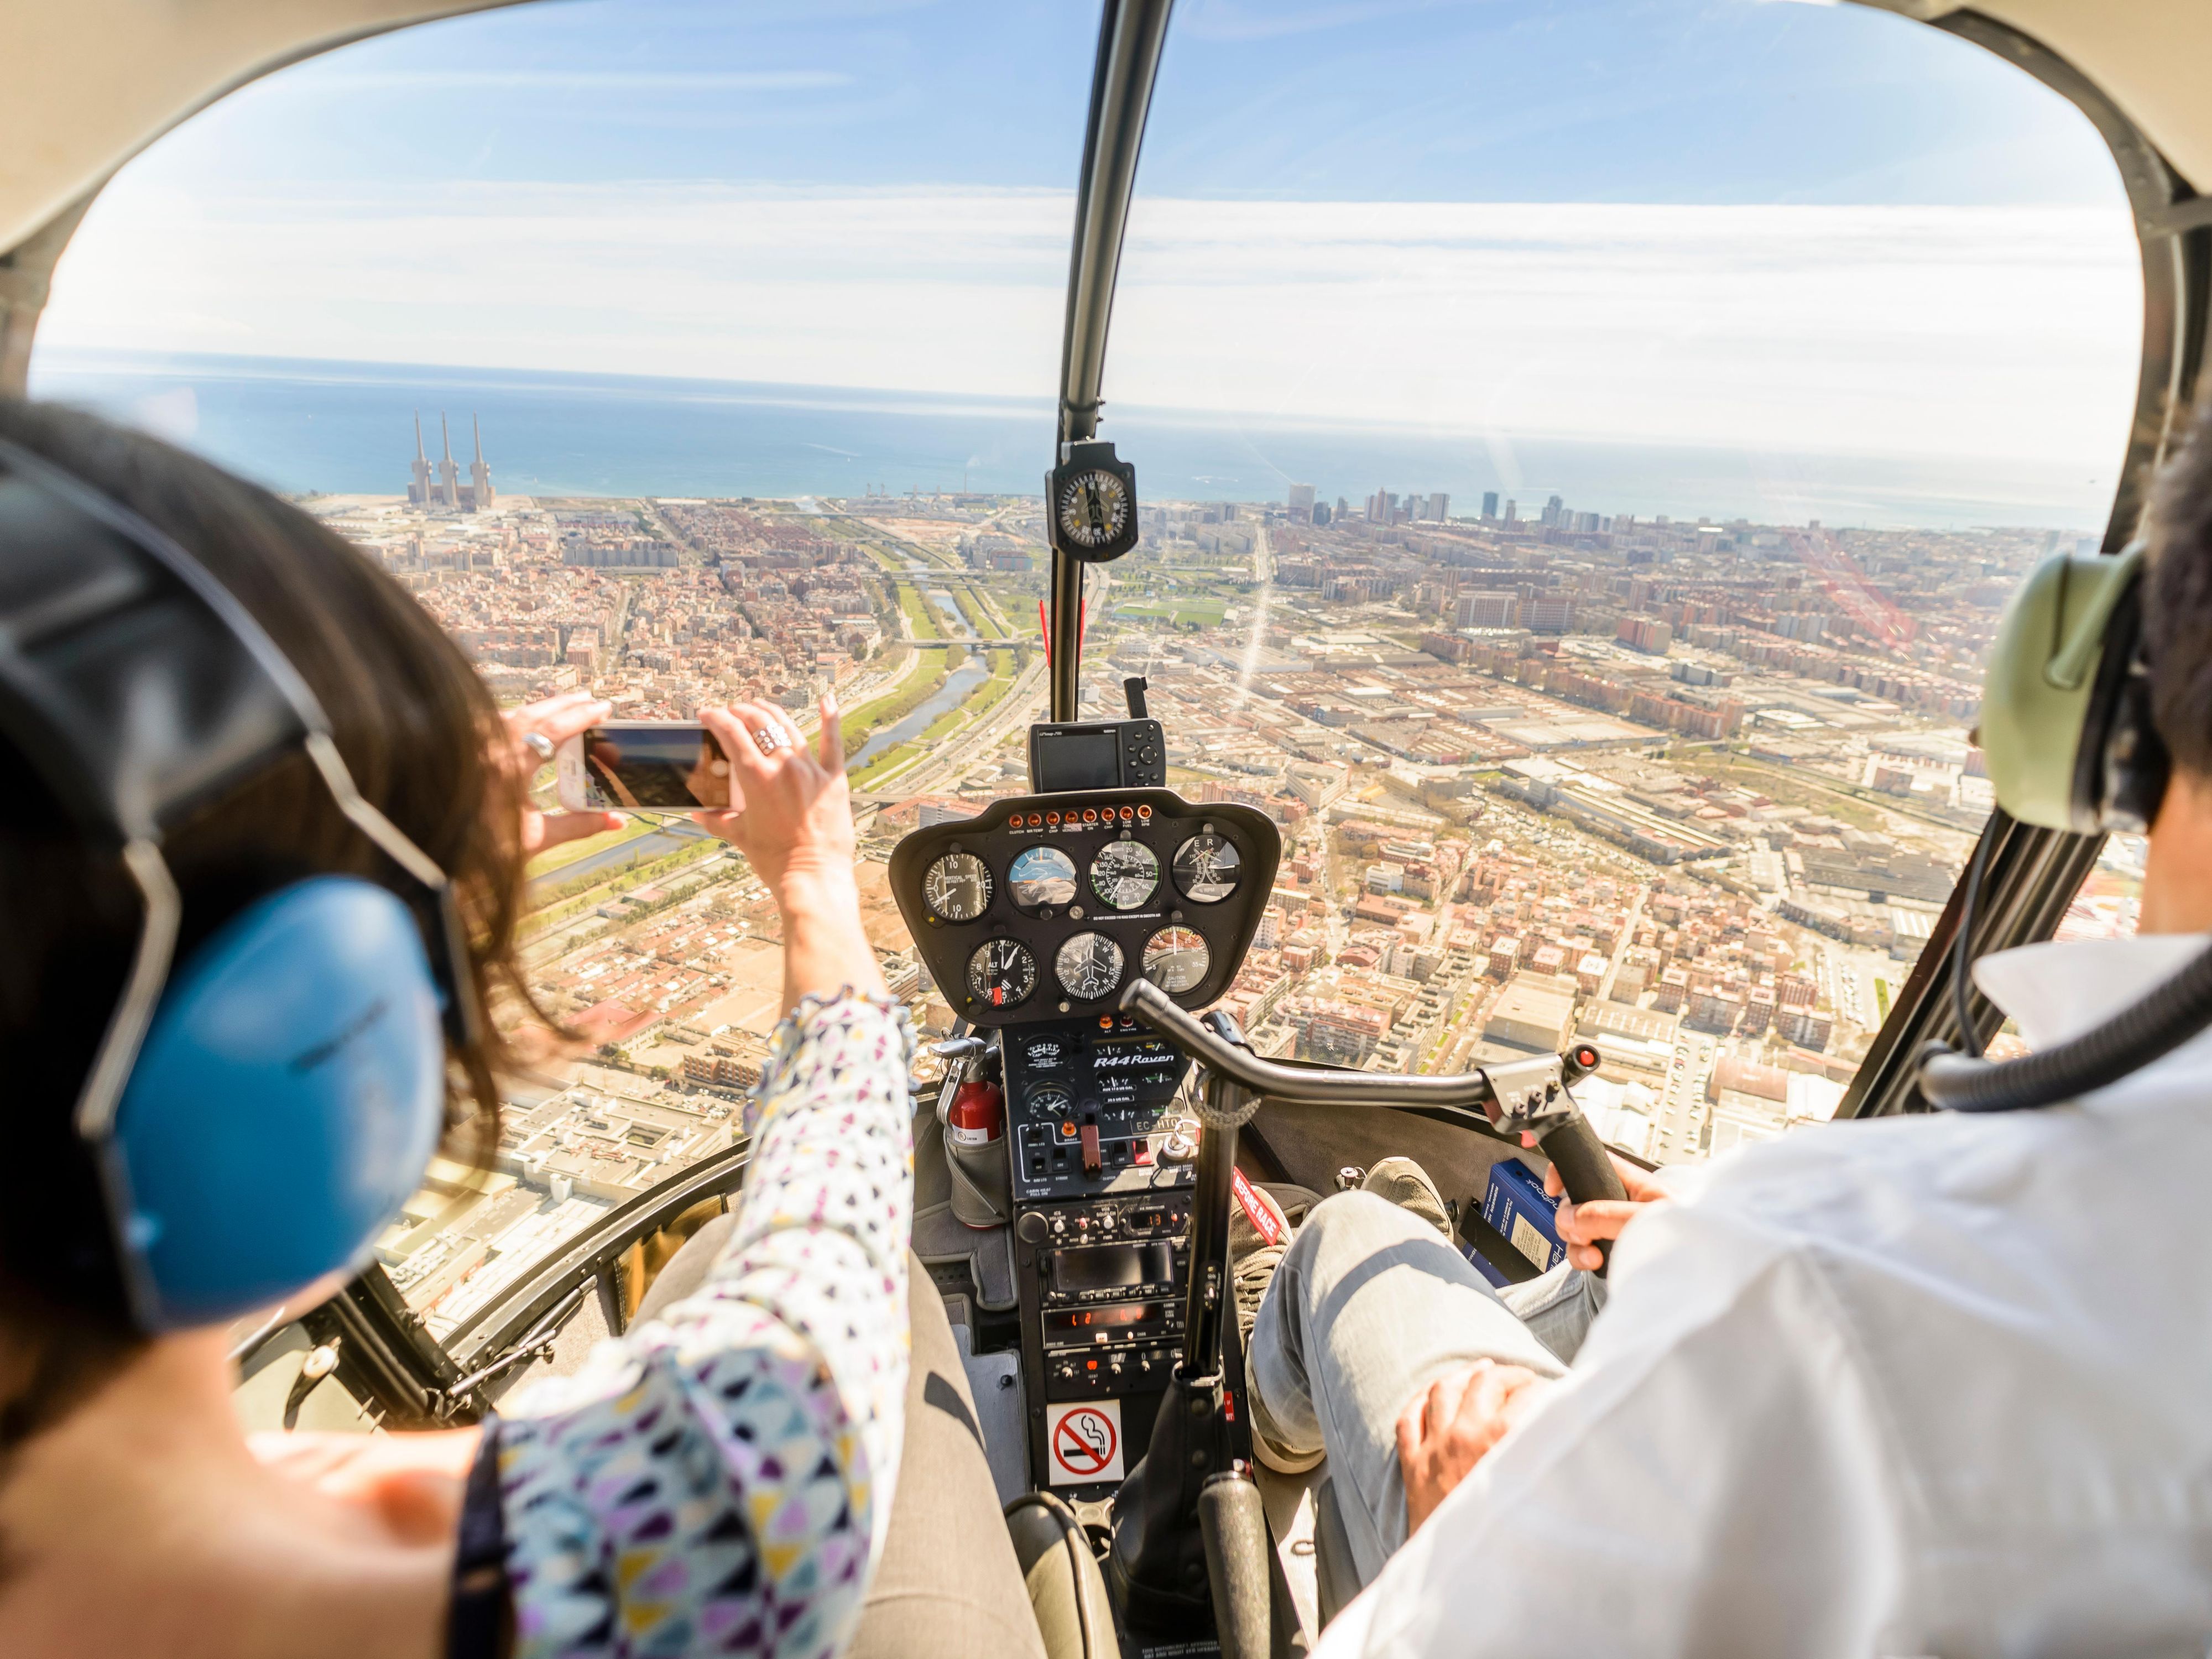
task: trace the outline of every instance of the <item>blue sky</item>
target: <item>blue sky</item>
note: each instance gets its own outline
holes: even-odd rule
[[[2109,162],[2079,140],[2080,116],[1977,47],[1884,13],[1769,0],[1184,0],[1170,35],[1141,185],[1158,194],[1310,199],[1718,203],[2094,203],[2109,189]],[[260,90],[267,107],[239,129],[224,160],[247,177],[334,179],[417,174],[491,179],[731,179],[805,185],[945,185],[1064,188],[1075,173],[1097,11],[1073,2],[733,3],[727,0],[558,0],[415,28],[295,69]]]
[[[1808,453],[2044,457],[2106,489],[2133,394],[2141,287],[2129,218],[2109,157],[2076,111],[1981,49],[1887,13],[1784,0],[1182,0],[1164,58],[1123,269],[1106,393],[1123,405],[1483,434],[1788,447]],[[1074,0],[955,4],[858,0],[556,0],[424,26],[332,53],[251,85],[158,143],[104,192],[62,264],[40,348],[52,360],[106,349],[663,375],[1046,398],[1056,376],[1069,227],[1097,12]]]

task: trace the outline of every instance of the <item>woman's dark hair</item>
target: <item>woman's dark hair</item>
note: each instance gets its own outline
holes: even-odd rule
[[[2212,394],[2200,403],[2182,447],[2160,471],[2154,485],[2149,514],[2149,545],[2143,605],[2145,637],[2151,668],[2153,720],[2177,768],[2212,779]]]
[[[524,991],[512,954],[522,896],[515,780],[489,757],[497,708],[464,655],[409,593],[353,545],[300,509],[177,448],[70,408],[0,398],[0,434],[117,501],[178,541],[245,605],[314,690],[359,789],[457,883],[472,934],[468,969],[481,995]],[[12,1165],[8,1202],[0,1206],[0,1451],[53,1422],[130,1357],[138,1345],[112,1257],[94,1164],[73,1130],[73,1107],[118,994],[142,917],[137,894],[112,856],[86,845],[21,756],[0,742],[10,799],[0,820],[0,908],[9,947],[0,954],[0,1051],[10,1056],[10,1098],[1,1107]],[[382,858],[341,815],[304,755],[283,761],[179,827],[164,848],[185,901],[179,958],[253,899],[312,873],[391,877]],[[496,1144],[496,1074],[507,1057],[492,1033],[484,1052],[456,1054],[448,1128],[456,1155],[483,1164]]]

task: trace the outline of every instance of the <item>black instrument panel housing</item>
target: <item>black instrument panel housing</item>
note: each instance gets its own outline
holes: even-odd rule
[[[1120,992],[1139,973],[1143,945],[1159,928],[1177,925],[1195,931],[1207,945],[1208,969],[1201,981],[1173,999],[1188,1010],[1204,1009],[1224,994],[1236,977],[1272,894],[1280,857],[1280,836],[1272,820],[1252,808],[1228,804],[1193,805],[1167,789],[1113,789],[1010,798],[994,803],[975,817],[920,829],[901,840],[889,861],[890,886],[923,961],[956,1014],[979,1027],[997,1028],[1116,1012]],[[1100,848],[1124,837],[1144,843],[1156,856],[1161,873],[1153,899],[1136,911],[1117,912],[1096,898],[1089,885],[1090,867]],[[1076,865],[1078,917],[1065,906],[1031,914],[1013,903],[1007,872],[1016,855],[1038,845],[1058,848]],[[1217,903],[1190,902],[1175,887],[1172,859],[1186,841],[1210,828],[1237,849],[1241,866],[1236,890]],[[946,921],[932,911],[923,896],[923,879],[936,859],[958,850],[982,860],[993,878],[989,903],[971,921]],[[1122,976],[1106,995],[1085,1000],[1067,996],[1054,975],[1054,956],[1064,941],[1079,933],[1101,933],[1121,946],[1124,959]],[[1036,988],[1017,1006],[998,1006],[971,995],[967,969],[975,951],[994,938],[1009,938],[1026,946],[1035,964]],[[1150,810],[1151,817],[1124,825],[1118,816],[1122,808]],[[1113,824],[1081,823],[1085,811],[1114,814]],[[1028,818],[1059,814],[1057,828],[1030,828]]]

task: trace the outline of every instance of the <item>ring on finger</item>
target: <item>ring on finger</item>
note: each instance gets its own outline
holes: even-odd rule
[[[549,763],[554,760],[556,754],[556,745],[544,733],[536,731],[528,731],[520,734],[520,741],[537,758],[540,764]]]
[[[764,755],[772,756],[787,745],[788,741],[781,731],[771,725],[755,728],[751,735],[756,744]]]

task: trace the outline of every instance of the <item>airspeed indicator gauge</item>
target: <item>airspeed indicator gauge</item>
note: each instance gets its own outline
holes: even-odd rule
[[[1085,932],[1070,937],[1060,945],[1054,957],[1054,971],[1060,984],[1070,996],[1079,1000],[1092,1000],[1107,996],[1121,983],[1125,961],[1120,945],[1097,933]]]
[[[1111,841],[1101,848],[1092,862],[1090,878],[1091,889],[1101,902],[1117,911],[1134,910],[1149,900],[1158,885],[1159,865],[1157,855],[1141,841]]]
[[[1009,939],[993,939],[976,950],[970,957],[967,975],[971,997],[999,1007],[1014,1006],[1025,1000],[1035,988],[1036,975],[1036,961],[1025,945]]]
[[[1084,562],[1106,562],[1133,550],[1139,538],[1133,468],[1118,460],[1110,442],[1090,441],[1065,445],[1063,463],[1047,475],[1048,524],[1053,547],[1063,555]]]
[[[993,881],[988,867],[974,854],[955,851],[939,857],[929,867],[923,880],[923,896],[930,910],[943,921],[956,922],[973,921],[988,908],[993,894]]]

